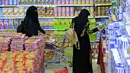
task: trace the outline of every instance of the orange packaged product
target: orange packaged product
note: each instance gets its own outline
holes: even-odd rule
[[[29,60],[27,61],[25,66],[26,66],[28,71],[30,71],[34,70],[35,65],[35,61],[33,60]]]
[[[18,73],[28,73],[25,71],[18,71]]]

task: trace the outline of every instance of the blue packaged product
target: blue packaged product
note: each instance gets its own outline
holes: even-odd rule
[[[9,19],[9,29],[13,29],[13,19]]]
[[[98,32],[100,31],[96,32],[96,40],[99,40],[100,38],[100,32]]]
[[[3,29],[3,23],[1,18],[0,21],[0,29]]]
[[[0,5],[2,5],[2,0],[0,0]]]

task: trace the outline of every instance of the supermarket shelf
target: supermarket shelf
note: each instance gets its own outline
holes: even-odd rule
[[[57,18],[74,18],[76,16],[70,16],[68,17],[54,17]],[[95,18],[92,16],[88,17],[91,18]]]
[[[16,29],[0,29],[0,32],[9,31],[16,31]]]
[[[93,4],[58,4],[60,5],[55,5],[58,6],[93,6]]]
[[[32,6],[36,6],[41,7],[41,6],[46,7],[55,7],[55,5],[43,5],[45,4],[41,5],[35,5],[31,4],[33,5],[0,5],[0,7],[28,7],[34,5]]]
[[[34,5],[32,6],[36,6],[41,7],[41,6],[46,7],[50,7],[63,6],[89,6],[87,7],[91,6],[95,6],[92,4],[64,4],[52,5],[47,5],[43,4],[39,5],[35,5],[31,4],[33,5],[0,5],[0,7],[28,7]]]
[[[98,44],[99,40],[94,40],[96,41],[91,41],[89,42],[94,43],[97,42]]]
[[[50,31],[54,31],[56,29],[45,29],[43,30]]]
[[[50,31],[65,31],[65,29],[45,29],[43,30]]]
[[[95,16],[95,18],[108,18],[110,16]]]
[[[0,19],[23,19],[25,17],[23,16],[7,16],[3,17],[0,17]],[[54,17],[37,17],[41,19],[44,18],[56,18]]]
[[[66,17],[65,15],[65,17],[61,16],[62,17],[54,17],[57,18],[74,18],[75,16]]]
[[[111,6],[113,4],[95,4],[95,6]]]
[[[3,17],[0,17],[0,19],[23,19],[25,17],[23,16],[7,16]],[[76,16],[72,16],[68,17],[70,16],[66,17],[60,16],[62,17],[38,17],[39,19],[48,18],[53,18],[51,19],[56,18],[74,18]],[[91,16],[90,16],[89,18],[95,18]]]

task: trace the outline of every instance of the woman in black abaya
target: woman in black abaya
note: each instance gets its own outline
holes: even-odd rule
[[[75,17],[72,21],[73,26],[74,24],[74,29],[77,35],[80,47],[79,45],[79,48],[81,49],[77,49],[77,48],[74,44],[73,49],[73,73],[93,73],[91,60],[90,59],[90,53],[91,49],[89,35],[90,33],[94,33],[94,32],[98,31],[98,28],[92,29],[94,30],[89,30],[89,24],[88,17],[90,14],[88,10],[84,9],[83,9],[77,17]]]
[[[38,35],[38,30],[44,34],[45,34],[45,32],[40,26],[40,24],[38,20],[38,15],[37,8],[34,6],[30,6],[27,11],[26,14],[25,19],[24,17],[24,21],[22,21],[21,25],[17,28],[17,32],[19,32],[25,34],[29,37],[33,36],[34,35]]]

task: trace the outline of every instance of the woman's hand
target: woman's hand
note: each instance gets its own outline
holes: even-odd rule
[[[101,26],[100,24],[97,28],[99,29],[97,30],[102,30],[103,28],[102,24]]]

